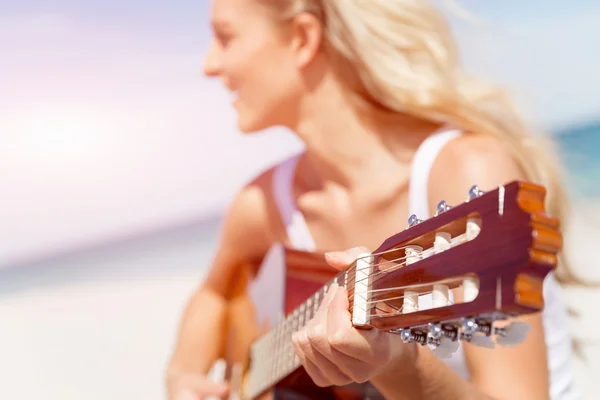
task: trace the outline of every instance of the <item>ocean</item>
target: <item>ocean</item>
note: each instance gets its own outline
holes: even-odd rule
[[[568,179],[566,183],[574,198],[600,198],[600,121],[582,125],[556,132],[554,137],[557,143],[561,158],[566,167]]]

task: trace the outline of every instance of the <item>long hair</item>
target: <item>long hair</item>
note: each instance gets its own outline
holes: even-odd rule
[[[529,181],[543,185],[547,191],[547,212],[564,223],[569,215],[567,196],[562,184],[562,172],[559,158],[549,137],[533,131],[526,125],[504,91],[498,87],[465,74],[460,68],[457,48],[448,23],[440,10],[423,0],[261,0],[274,8],[281,18],[287,19],[303,12],[313,13],[324,26],[324,49],[352,68],[359,83],[371,102],[382,108],[431,121],[448,124],[465,131],[493,136],[505,144]],[[570,271],[562,251],[557,276],[561,282],[580,283]]]

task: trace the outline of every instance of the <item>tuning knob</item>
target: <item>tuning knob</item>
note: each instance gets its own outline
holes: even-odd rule
[[[495,348],[495,342],[488,336],[480,334],[474,334],[468,342],[476,346],[484,348],[493,349]]]
[[[410,343],[412,338],[411,332],[410,329],[402,329],[401,331],[400,329],[400,334],[401,340],[405,343]]]
[[[494,328],[494,333],[497,335],[496,342],[500,345],[504,347],[513,347],[523,342],[526,338],[527,334],[531,329],[530,325],[524,322],[512,322],[507,326],[503,328]]]
[[[451,209],[452,207],[447,204],[446,201],[443,200],[439,202],[436,208],[436,212],[435,214],[436,216]]]
[[[411,227],[412,227],[424,221],[422,220],[421,220],[414,214],[413,214],[409,217],[408,222],[408,226]]]
[[[476,323],[474,318],[467,318],[463,320],[462,325],[462,333],[464,337],[469,338],[474,335],[477,331],[477,323]]]
[[[476,185],[474,185],[469,191],[469,200],[472,200],[479,197],[485,193],[484,191],[480,190],[478,186]]]
[[[442,328],[440,324],[429,323],[428,325],[429,331],[429,336],[435,339],[440,339],[442,336]]]
[[[441,340],[439,345],[432,351],[438,358],[443,359],[448,359],[452,357],[452,355],[458,351],[460,345],[459,341],[454,341],[449,338],[443,337]]]

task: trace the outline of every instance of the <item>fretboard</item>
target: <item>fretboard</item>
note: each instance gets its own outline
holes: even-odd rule
[[[292,334],[304,327],[315,315],[328,289],[334,282],[341,286],[346,286],[347,271],[344,271],[331,280],[281,321],[266,334],[254,342],[251,349],[252,364],[249,387],[246,393],[251,399],[272,387],[295,370],[301,365],[291,341]]]

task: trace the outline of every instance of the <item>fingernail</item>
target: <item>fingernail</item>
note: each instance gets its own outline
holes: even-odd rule
[[[184,391],[178,395],[177,400],[198,400],[198,396],[196,396],[193,392],[189,391]]]
[[[339,251],[332,251],[334,252],[329,252],[325,253],[325,257],[328,261],[339,262],[349,263],[349,256],[345,253],[347,252]]]

